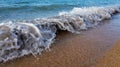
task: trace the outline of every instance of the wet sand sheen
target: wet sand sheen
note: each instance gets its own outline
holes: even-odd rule
[[[104,56],[107,51],[112,48],[112,47],[120,37],[119,35],[120,33],[120,22],[119,24],[120,19],[120,15],[115,15],[112,20],[110,20],[109,24],[107,21],[106,24],[100,25],[93,29],[91,29],[87,31],[82,32],[80,35],[74,34],[67,32],[63,31],[59,32],[55,42],[51,48],[51,51],[45,52],[41,55],[36,58],[32,56],[28,56],[9,62],[4,64],[0,64],[0,67],[91,67],[96,65],[100,59],[100,58]]]

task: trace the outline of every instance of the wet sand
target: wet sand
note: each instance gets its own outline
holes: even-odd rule
[[[105,64],[101,62],[105,60],[101,59],[102,58],[114,47],[116,43],[120,38],[120,15],[117,15],[113,17],[112,20],[108,21],[105,21],[105,24],[102,24],[92,29],[90,29],[87,31],[81,32],[81,34],[77,35],[78,34],[74,34],[64,31],[59,31],[56,38],[56,41],[52,44],[51,49],[50,51],[43,52],[42,55],[39,55],[35,57],[31,55],[20,58],[9,62],[0,64],[0,67],[96,67],[97,65],[101,67],[103,66],[100,66]],[[109,63],[110,62],[104,61],[107,63]],[[116,62],[120,61],[118,60],[119,61],[114,61]],[[107,67],[109,67],[108,65]],[[115,67],[114,65],[113,67]]]
[[[112,48],[107,52],[106,53],[100,60],[97,66],[98,67],[120,67],[120,39],[117,44],[114,46],[112,47],[114,48]]]

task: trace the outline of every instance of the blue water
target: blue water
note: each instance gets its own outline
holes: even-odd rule
[[[120,4],[120,0],[0,0],[0,20],[25,20],[44,17],[48,17],[57,15],[59,12],[64,11],[68,11],[74,8],[75,7],[83,7],[98,6],[114,5]]]

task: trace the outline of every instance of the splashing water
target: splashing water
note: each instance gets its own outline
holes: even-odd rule
[[[112,15],[113,15],[120,12],[120,6],[108,6],[104,7],[98,7],[80,8],[75,8],[71,10],[73,11],[66,12],[62,12],[57,16],[46,18],[40,18],[32,20],[30,20],[16,21],[15,23],[12,21],[10,21],[6,23],[0,23],[0,62],[6,62],[6,61],[21,57],[25,55],[27,55],[31,54],[35,56],[37,54],[41,54],[41,52],[49,48],[53,42],[56,36],[56,33],[58,29],[63,30],[69,31],[70,32],[79,34],[81,30],[85,30],[89,28],[89,27],[93,27],[97,25],[102,21],[108,19],[110,19]]]

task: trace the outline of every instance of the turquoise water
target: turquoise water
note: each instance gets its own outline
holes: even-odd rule
[[[48,17],[57,15],[59,12],[64,11],[69,11],[75,7],[83,7],[98,6],[113,5],[115,5],[120,4],[120,0],[0,0],[0,20],[25,20],[44,17]]]

